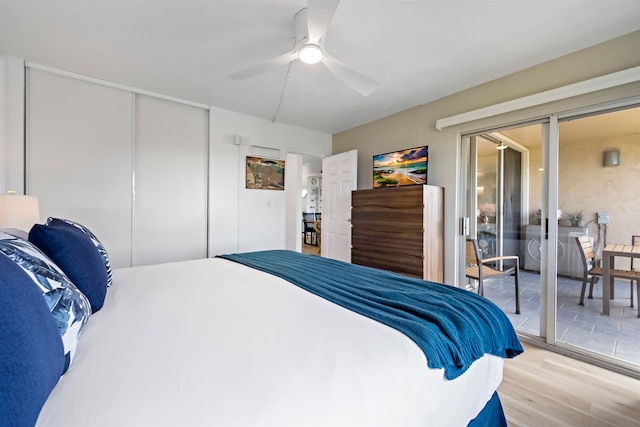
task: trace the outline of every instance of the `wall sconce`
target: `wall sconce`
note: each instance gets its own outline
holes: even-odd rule
[[[603,151],[603,167],[618,166],[620,165],[620,151],[618,150],[611,150],[607,151]]]
[[[17,195],[12,192],[8,192],[8,194],[0,195],[0,228],[12,228],[28,232],[32,228],[34,224],[39,223],[39,205],[38,200],[35,196],[21,195]]]

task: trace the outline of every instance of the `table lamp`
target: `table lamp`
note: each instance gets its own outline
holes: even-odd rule
[[[38,200],[35,196],[19,195],[9,192],[0,196],[0,229],[5,228],[12,228],[28,232],[35,224],[40,222],[39,215],[39,205]]]

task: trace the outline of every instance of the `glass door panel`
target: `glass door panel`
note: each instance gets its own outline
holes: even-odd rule
[[[582,255],[575,237],[588,236],[588,246],[595,254],[595,262],[589,261],[589,265],[601,266],[602,248],[608,243],[630,245],[634,235],[640,235],[638,183],[640,177],[640,107],[560,121],[559,129],[558,201],[562,213],[558,226],[558,241],[565,246],[563,257],[558,260],[557,315],[556,341],[640,366],[640,323],[636,284],[627,280],[615,279],[611,295],[609,316],[603,315],[603,294],[602,277],[598,278],[591,294],[589,280],[585,287],[585,295],[580,306],[584,269]],[[615,268],[625,270],[632,269],[631,258],[620,257],[615,259]],[[640,267],[637,260],[633,268]]]
[[[474,136],[467,139],[468,148],[467,167],[468,187],[475,189],[474,198],[469,197],[467,214],[470,219],[468,236],[476,238],[484,258],[515,254],[519,257],[520,279],[519,287],[520,305],[520,314],[515,314],[515,285],[513,277],[496,278],[484,281],[484,295],[503,309],[519,332],[540,336],[540,245],[536,246],[530,242],[534,238],[539,240],[542,235],[539,216],[535,212],[541,205],[541,131],[541,125],[537,124]],[[496,263],[494,267],[502,269],[509,266]],[[477,284],[472,281],[468,287],[476,290]]]

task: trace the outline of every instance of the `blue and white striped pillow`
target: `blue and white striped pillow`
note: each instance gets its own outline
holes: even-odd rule
[[[64,373],[68,369],[71,363],[83,328],[91,314],[90,304],[87,299],[68,278],[62,270],[33,244],[28,241],[0,231],[0,251],[21,267],[39,288],[52,315],[62,339],[65,355]]]

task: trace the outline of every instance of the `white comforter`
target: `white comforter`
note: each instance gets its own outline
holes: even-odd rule
[[[396,330],[336,305],[271,275],[223,259],[205,259],[116,270],[102,310],[91,316],[80,340],[74,362],[53,391],[40,414],[38,426],[152,426],[345,425],[415,425],[430,426],[465,425],[483,408],[502,379],[503,360],[487,354],[458,379],[445,381],[442,370],[428,370],[425,355],[411,340]]]

